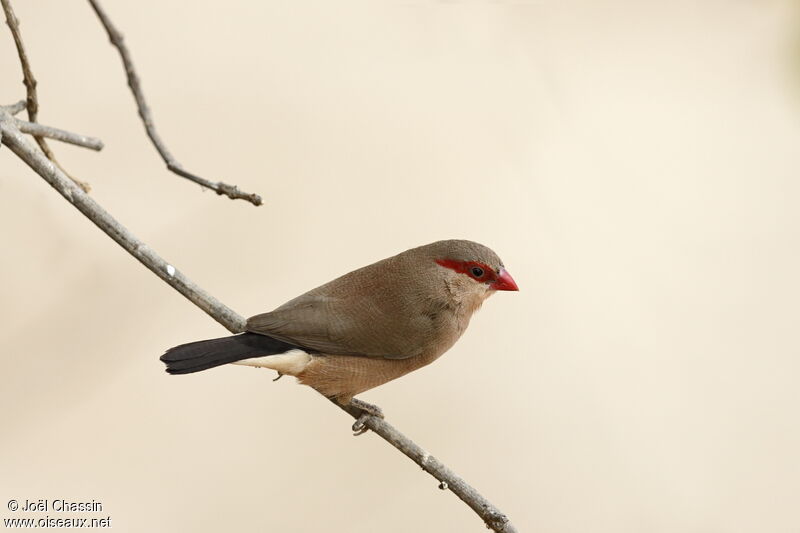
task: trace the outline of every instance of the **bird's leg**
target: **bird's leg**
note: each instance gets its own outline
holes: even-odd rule
[[[381,408],[376,405],[365,402],[356,398],[352,398],[348,404],[361,410],[362,412],[352,427],[355,436],[358,436],[366,432],[368,429],[365,425],[366,420],[371,416],[374,416],[383,419],[384,416]]]

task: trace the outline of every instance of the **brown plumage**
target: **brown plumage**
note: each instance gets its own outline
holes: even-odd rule
[[[169,373],[188,373],[231,362],[269,368],[298,377],[299,381],[344,404],[351,402],[353,396],[394,379],[434,361],[454,344],[468,326],[471,316],[495,290],[517,290],[517,286],[494,251],[478,243],[462,240],[446,240],[415,248],[351,272],[289,301],[273,311],[251,317],[247,323],[247,334],[187,344],[170,349],[162,357]]]

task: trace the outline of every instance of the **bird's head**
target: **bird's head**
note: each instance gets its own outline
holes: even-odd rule
[[[518,286],[510,274],[506,271],[502,262],[495,252],[485,246],[475,242],[464,240],[447,240],[435,242],[417,249],[423,251],[427,261],[431,261],[430,266],[435,277],[443,279],[448,292],[459,301],[471,301],[476,309],[481,302],[496,291],[519,291]]]

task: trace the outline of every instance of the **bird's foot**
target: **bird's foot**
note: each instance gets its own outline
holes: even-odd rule
[[[383,419],[384,417],[381,407],[363,401],[353,397],[348,404],[361,410],[362,412],[352,427],[355,436],[359,436],[369,430],[368,429],[365,424],[369,417],[374,416]]]

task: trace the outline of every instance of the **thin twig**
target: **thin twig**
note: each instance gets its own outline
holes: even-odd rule
[[[133,235],[88,195],[72,184],[58,168],[50,164],[41,152],[31,145],[15,125],[13,119],[0,108],[0,130],[2,141],[18,156],[97,226],[144,265],[234,334],[243,331],[246,323],[245,319],[204,291]],[[517,531],[506,516],[455,473],[425,451],[384,420],[369,416],[365,423],[367,427],[400,451],[440,482],[440,488],[448,488],[475,511],[488,526],[496,532],[513,533]],[[356,408],[337,405],[357,419],[362,412]]]
[[[14,12],[9,0],[0,0],[4,10],[7,24],[12,34],[17,50],[23,72],[23,82],[26,88],[27,98],[27,110],[30,121],[35,122],[38,114],[37,82],[30,67],[30,63],[27,56],[19,27],[19,22]]]
[[[153,119],[142,90],[139,77],[135,70],[130,53],[126,46],[122,35],[114,25],[97,0],[88,0],[105,29],[113,46],[119,51],[125,70],[129,86],[132,92],[147,134],[164,161],[170,171],[178,175],[214,191],[218,194],[227,196],[231,199],[244,199],[257,206],[262,204],[262,199],[258,194],[242,192],[237,186],[219,182],[214,182],[198,176],[185,170],[169,151],[156,131]]]
[[[99,139],[81,135],[36,123],[16,119],[15,122],[17,126],[22,132],[36,136],[45,137],[83,147],[98,151],[104,147],[103,142]]]
[[[33,123],[37,122],[38,111],[37,82],[34,76],[26,53],[19,26],[19,22],[14,12],[9,0],[0,0],[2,4],[5,14],[7,23],[14,39],[23,72],[23,82],[26,88],[27,100],[27,105],[26,105],[29,121]],[[86,192],[90,190],[88,183],[82,181],[69,174],[58,162],[49,146],[42,136],[36,134],[34,137],[42,150],[51,162],[59,166],[66,175]]]

